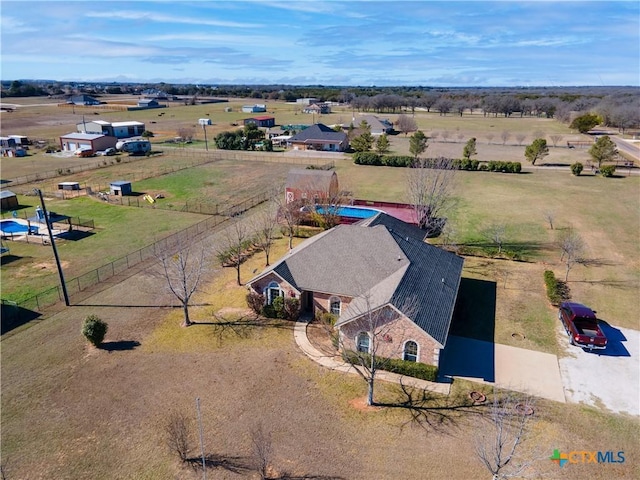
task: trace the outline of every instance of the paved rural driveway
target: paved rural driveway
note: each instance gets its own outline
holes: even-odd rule
[[[603,406],[614,412],[620,413],[625,412],[636,416],[640,415],[640,332],[636,330],[616,328],[604,323],[600,324],[608,340],[609,345],[605,350],[591,353],[570,344],[563,328],[558,321],[557,327],[560,345],[563,355],[559,360],[560,368],[567,401],[595,406]]]
[[[450,336],[441,357],[440,364],[440,372],[442,376],[463,378],[472,381],[491,384],[501,388],[517,391],[565,403],[565,397],[561,380],[557,357],[551,354],[462,337]]]

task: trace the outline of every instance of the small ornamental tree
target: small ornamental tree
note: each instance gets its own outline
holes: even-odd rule
[[[386,134],[382,134],[384,135],[379,136],[376,142],[376,144],[375,148],[377,153],[380,154],[385,154],[389,152],[390,147],[390,143]]]
[[[473,138],[469,139],[465,146],[463,150],[463,157],[468,160],[473,156],[477,154],[476,145],[476,137],[471,137]]]
[[[615,144],[608,135],[604,135],[596,140],[589,150],[590,155],[598,164],[599,170],[602,166],[602,163],[611,161],[614,159],[618,152]]]
[[[425,152],[428,146],[428,138],[422,131],[418,130],[410,138],[410,144],[409,148],[410,152],[416,160],[421,154]]]
[[[534,165],[537,160],[541,160],[550,153],[549,152],[546,140],[542,138],[536,138],[532,143],[532,144],[527,146],[525,150],[525,155],[526,159],[530,161]]]
[[[90,343],[99,348],[105,337],[108,329],[108,324],[95,315],[90,315],[85,318],[82,327],[81,332]]]
[[[570,166],[571,172],[573,175],[578,176],[580,175],[583,170],[583,164],[579,162],[576,162]]]

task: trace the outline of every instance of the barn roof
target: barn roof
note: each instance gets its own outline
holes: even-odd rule
[[[7,198],[16,197],[16,194],[14,192],[7,190],[1,190],[0,193],[0,198],[5,199],[3,198]]]
[[[329,191],[330,189],[333,178],[337,178],[337,174],[335,171],[327,170],[303,169],[291,169],[288,173],[286,184],[286,188],[294,188],[303,190],[318,191]]]
[[[74,133],[67,134],[60,137],[62,139],[83,140],[87,140],[89,141],[104,137],[105,135],[101,134],[97,134],[81,133],[74,132]]]

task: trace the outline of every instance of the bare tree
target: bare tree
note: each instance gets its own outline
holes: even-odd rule
[[[234,218],[230,226],[226,228],[223,235],[224,239],[218,252],[218,258],[222,265],[230,265],[234,267],[236,271],[237,286],[242,286],[240,272],[241,266],[245,259],[245,252],[251,240],[249,235],[248,228],[241,218]]]
[[[495,136],[494,134],[490,133],[488,134],[486,134],[485,137],[487,138],[488,142],[488,144],[491,144],[492,141]]]
[[[409,133],[417,130],[417,124],[414,118],[404,114],[400,114],[397,119],[395,123],[396,126],[399,131],[405,134],[405,137]]]
[[[548,223],[551,230],[555,229],[554,228],[555,212],[552,210],[545,210],[543,213],[545,219]]]
[[[582,256],[585,247],[584,242],[580,235],[576,231],[570,228],[561,234],[558,242],[561,252],[561,261],[564,262],[566,269],[565,280],[563,281],[567,282],[569,273],[571,269],[576,263],[580,263],[582,260]]]
[[[517,133],[515,137],[517,141],[519,146],[522,145],[523,141],[526,139],[526,134],[520,133],[518,135]]]
[[[445,130],[444,129],[441,133],[442,138],[445,143],[448,142],[448,139],[450,136],[451,135],[449,131]]]
[[[271,432],[264,430],[262,424],[258,424],[252,431],[251,436],[253,451],[256,461],[256,467],[261,479],[264,480],[269,478],[269,471],[271,467],[273,455]]]
[[[207,266],[207,256],[205,247],[202,244],[198,246],[190,245],[186,246],[179,244],[177,253],[165,252],[158,254],[157,257],[162,267],[162,276],[166,280],[168,289],[180,302],[182,306],[184,317],[182,326],[189,327],[192,323],[189,316],[189,306],[191,298],[198,290],[199,284]]]
[[[506,234],[506,225],[503,223],[491,223],[484,231],[484,236],[490,240],[493,244],[497,246],[499,255],[502,251],[502,249],[504,242]]]
[[[253,228],[256,232],[254,241],[256,245],[264,251],[265,255],[266,266],[270,266],[270,261],[269,257],[271,248],[275,239],[277,233],[278,219],[278,205],[273,199],[268,202],[265,208],[253,216]]]
[[[195,134],[195,129],[194,129],[190,127],[182,127],[177,130],[177,135],[180,139],[182,141],[191,141],[193,138]]]
[[[509,131],[505,130],[500,135],[501,138],[503,142],[503,145],[505,145],[507,141],[511,136],[511,134]]]
[[[172,452],[176,453],[182,462],[186,462],[189,458],[189,453],[191,449],[191,443],[193,438],[193,434],[191,422],[183,412],[175,411],[170,414],[165,429],[167,445]]]
[[[442,216],[453,202],[453,192],[457,171],[451,159],[441,157],[433,160],[418,162],[407,173],[407,196],[415,211],[419,227],[425,230],[428,235],[436,235],[441,230],[443,222]]]
[[[522,445],[527,438],[530,423],[532,419],[534,403],[531,397],[520,399],[514,394],[510,394],[499,396],[494,391],[494,399],[489,411],[488,426],[479,428],[474,440],[476,455],[492,476],[493,480],[521,477],[530,468],[534,461],[531,455],[527,455],[522,452]]]
[[[387,368],[392,358],[400,353],[403,345],[399,342],[392,344],[391,330],[398,334],[398,324],[400,320],[398,312],[388,306],[381,306],[375,305],[371,294],[367,292],[353,300],[352,304],[360,316],[339,330],[339,343],[346,358],[355,368],[356,372],[365,380],[368,386],[367,405],[375,405],[374,396],[375,383],[378,372]],[[405,316],[411,317],[416,307],[415,302],[397,310],[401,310]]]
[[[558,134],[553,134],[548,137],[550,138],[552,142],[554,147],[557,147],[557,143],[561,140],[562,140],[563,136]]]

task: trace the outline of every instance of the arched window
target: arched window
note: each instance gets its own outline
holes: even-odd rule
[[[357,350],[358,352],[362,352],[369,353],[370,345],[370,338],[367,332],[360,332],[357,337],[356,340],[356,344]]]
[[[277,282],[273,281],[274,282],[270,282],[266,290],[266,300],[268,305],[270,305],[274,302],[272,301],[279,296],[284,296],[284,293]]]
[[[417,362],[418,358],[418,346],[416,342],[412,341],[407,341],[404,346],[403,355],[403,360],[413,362]]]
[[[341,310],[341,299],[338,297],[332,296],[329,301],[330,307],[330,313],[338,317],[340,316]]]

